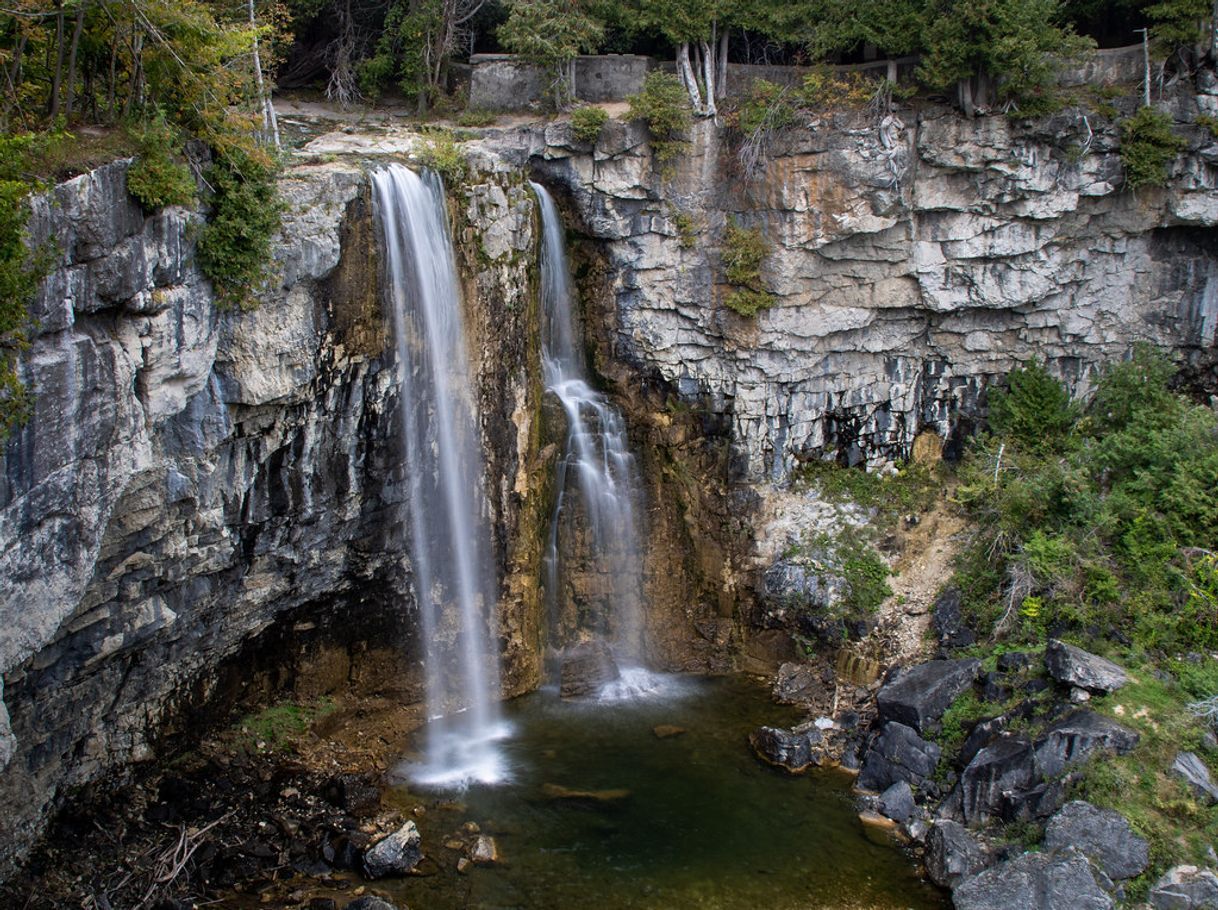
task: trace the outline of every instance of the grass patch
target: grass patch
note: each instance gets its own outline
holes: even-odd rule
[[[874,513],[873,524],[883,533],[892,530],[903,516],[926,512],[932,508],[949,479],[950,468],[942,463],[935,467],[914,463],[903,466],[894,473],[869,472],[862,467],[846,467],[830,461],[814,461],[801,464],[794,477],[798,486],[815,489],[824,500],[837,504],[855,504]]]
[[[236,747],[251,751],[258,750],[295,751],[297,742],[318,721],[337,710],[337,704],[329,697],[306,702],[283,702],[244,716],[230,731],[230,737]]]

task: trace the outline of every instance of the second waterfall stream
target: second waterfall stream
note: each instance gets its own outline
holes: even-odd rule
[[[645,694],[662,685],[662,679],[643,669],[646,652],[642,602],[641,489],[637,465],[629,447],[623,417],[604,395],[590,384],[573,292],[561,218],[551,195],[540,184],[532,183],[540,207],[543,236],[541,255],[542,349],[544,382],[561,404],[566,417],[567,434],[557,480],[557,494],[545,562],[545,582],[553,626],[564,609],[565,591],[563,554],[571,549],[562,539],[563,529],[582,528],[587,561],[593,565],[598,581],[590,598],[595,603],[578,618],[579,630],[607,643],[621,667],[621,679],[607,686],[601,697],[609,700]],[[563,521],[570,509],[581,510],[577,521]]]

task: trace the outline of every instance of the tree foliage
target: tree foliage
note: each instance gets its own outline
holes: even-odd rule
[[[540,66],[550,79],[550,98],[556,109],[565,110],[575,100],[574,61],[578,54],[595,50],[603,37],[604,26],[579,5],[559,0],[512,0],[508,21],[498,29],[499,39],[508,50]]]
[[[1126,185],[1135,190],[1144,186],[1161,186],[1167,182],[1169,165],[1187,145],[1187,141],[1173,132],[1171,115],[1151,107],[1142,107],[1132,116],[1121,123],[1121,142],[1119,153],[1125,172]]]

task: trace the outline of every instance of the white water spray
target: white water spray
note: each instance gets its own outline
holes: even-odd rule
[[[484,519],[483,458],[477,431],[477,407],[469,372],[460,296],[442,183],[438,175],[426,170],[421,176],[402,166],[393,164],[371,176],[377,212],[383,234],[387,293],[393,311],[402,405],[401,429],[409,488],[411,563],[424,643],[428,717],[424,764],[406,771],[417,782],[441,787],[502,780],[505,771],[495,741],[506,734],[498,706],[499,682],[497,660],[488,647],[496,628],[497,586],[491,555],[489,527]]]
[[[578,492],[577,506],[583,508],[595,560],[612,587],[595,632],[606,636],[619,662],[641,662],[646,657],[642,608],[642,552],[638,522],[640,487],[637,466],[629,449],[622,416],[606,397],[590,385],[575,312],[561,219],[550,194],[535,182],[532,186],[539,200],[544,237],[541,259],[543,325],[542,338],[544,381],[564,407],[568,429],[564,455],[559,465],[558,492],[546,560],[546,585],[549,598],[559,597],[559,532],[561,512],[570,505],[569,487],[573,481]],[[632,686],[620,687],[615,697],[627,697],[628,690],[642,695],[649,690],[645,671],[632,667]]]

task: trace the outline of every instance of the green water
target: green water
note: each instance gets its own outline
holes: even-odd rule
[[[429,808],[418,820],[429,860],[421,868],[428,874],[391,885],[395,896],[414,908],[582,908],[768,908],[947,908],[943,894],[919,878],[911,857],[884,839],[870,840],[857,817],[847,778],[835,772],[793,778],[759,764],[746,745],[746,733],[763,723],[790,724],[799,718],[770,702],[766,691],[751,680],[680,678],[677,695],[613,704],[565,703],[545,691],[516,700],[506,707],[514,735],[503,744],[513,778],[510,784],[472,787],[445,806],[436,795],[399,792],[407,806],[419,802]],[[469,820],[496,839],[502,862],[457,874],[458,852],[441,846]],[[558,800],[544,792],[547,784],[585,791],[628,790],[629,795],[605,802]],[[652,730],[661,723],[684,727],[685,734],[660,740]]]

